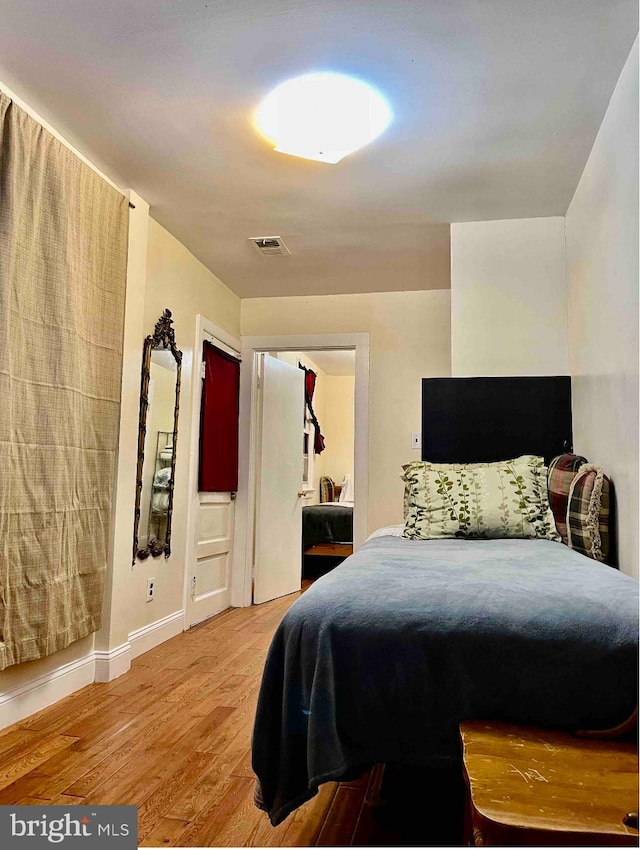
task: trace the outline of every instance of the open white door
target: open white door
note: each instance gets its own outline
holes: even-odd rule
[[[263,358],[260,380],[260,452],[259,475],[256,491],[256,516],[254,602],[261,603],[300,590],[301,584],[301,524],[303,500],[301,496],[304,399],[304,374],[302,370],[265,354]]]

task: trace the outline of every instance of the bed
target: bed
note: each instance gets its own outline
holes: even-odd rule
[[[351,544],[353,540],[353,502],[327,502],[302,508],[302,544],[304,553],[318,544],[331,543]]]
[[[465,719],[489,719],[563,730],[610,728],[631,715],[637,700],[638,582],[551,539],[405,539],[407,524],[380,530],[332,572],[315,582],[289,609],[275,635],[265,665],[253,734],[253,767],[258,779],[256,799],[275,825],[314,794],[323,782],[354,777],[372,764],[390,762],[431,767],[460,760],[458,726]],[[564,448],[571,445],[570,422],[562,415],[550,438]],[[470,417],[470,442],[479,424]],[[553,394],[558,392],[558,379],[549,379]],[[535,415],[544,416],[534,393]]]
[[[333,569],[353,553],[353,502],[326,502],[316,505],[302,507],[302,579],[316,579]]]
[[[334,568],[353,552],[353,484],[351,475],[346,475],[341,485],[336,485],[332,478],[325,476],[320,477],[320,504],[302,507],[302,578],[316,578]]]
[[[382,535],[366,542],[355,554],[317,582],[293,604],[276,633],[265,668],[254,730],[253,765],[260,782],[263,803],[274,826],[315,793],[320,783],[354,775],[373,763],[425,764],[458,757],[458,724],[465,719],[493,719],[558,729],[609,728],[630,714],[636,701],[638,594],[635,580],[553,542],[544,540],[414,541]]]

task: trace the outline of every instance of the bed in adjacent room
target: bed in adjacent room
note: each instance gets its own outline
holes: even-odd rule
[[[353,552],[353,486],[350,475],[346,477],[342,485],[336,486],[330,477],[322,477],[320,484],[320,504],[302,507],[302,535],[303,577],[316,577],[334,567]]]
[[[465,719],[489,719],[562,730],[603,729],[615,726],[632,714],[637,701],[638,583],[602,562],[606,555],[603,518],[608,510],[606,476],[583,458],[565,453],[552,462],[553,484],[546,465],[557,446],[572,448],[568,379],[541,379],[542,398],[524,378],[516,413],[544,419],[534,434],[546,433],[538,454],[469,463],[480,448],[472,442],[482,425],[467,406],[468,445],[455,447],[457,463],[415,462],[405,465],[405,523],[378,531],[347,560],[312,585],[289,609],[274,637],[264,670],[253,737],[253,766],[258,778],[257,799],[275,825],[314,794],[323,782],[351,777],[375,763],[433,766],[459,760],[458,726]],[[510,449],[530,445],[531,433],[518,440],[517,425],[511,428]],[[498,428],[509,430],[509,420],[501,409]],[[547,487],[554,487],[554,511],[550,508]],[[586,519],[576,526],[584,504]],[[567,522],[556,524],[554,512]],[[442,429],[448,441],[453,431]]]
[[[303,552],[306,553],[311,549],[319,544],[335,543],[352,545],[353,539],[353,502],[328,502],[316,505],[303,507],[302,518]]]

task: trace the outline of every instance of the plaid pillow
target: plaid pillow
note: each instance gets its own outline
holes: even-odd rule
[[[335,486],[334,481],[329,477],[323,475],[320,479],[320,502],[322,503],[334,501],[335,491]]]
[[[568,543],[569,547],[599,561],[605,562],[608,556],[609,544],[609,503],[610,481],[601,468],[592,464],[585,464],[580,470],[573,480],[568,497],[567,524]]]
[[[566,453],[553,458],[549,464],[548,471],[548,494],[549,504],[553,514],[556,527],[564,543],[568,544],[568,538],[566,520],[570,487],[580,467],[587,463],[587,459],[578,455]]]

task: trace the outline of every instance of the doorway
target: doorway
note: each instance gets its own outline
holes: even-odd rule
[[[262,566],[258,547],[261,523],[265,522],[259,511],[262,464],[261,459],[262,436],[260,429],[262,423],[260,373],[263,355],[278,353],[278,361],[282,363],[302,353],[313,362],[312,358],[322,359],[322,352],[334,350],[350,351],[353,364],[354,417],[353,422],[354,441],[353,464],[353,547],[357,548],[367,537],[367,511],[369,352],[369,334],[328,334],[243,338],[242,352],[243,364],[250,363],[253,368],[242,370],[240,393],[240,428],[239,489],[236,507],[236,526],[231,594],[231,605],[244,606],[252,604],[252,590],[254,582],[260,584]],[[301,527],[295,542],[301,567]],[[302,477],[303,450],[297,458],[299,481]],[[301,450],[303,446],[300,417],[298,423]],[[296,492],[301,517],[302,503]],[[287,363],[292,371],[298,368]],[[271,537],[272,548],[277,545]],[[315,487],[307,488],[315,494]],[[299,584],[288,591],[299,589]],[[298,568],[298,581],[302,571]],[[323,470],[321,465],[315,472]]]
[[[325,349],[308,351],[276,351],[259,354],[258,366],[255,536],[254,549],[253,602],[258,604],[299,590],[301,578],[317,578],[339,564],[353,550],[354,470],[354,413],[355,349]]]
[[[187,537],[184,592],[185,630],[223,611],[231,605],[232,564],[235,523],[235,492],[199,492],[198,480],[201,407],[203,376],[203,345],[206,340],[228,354],[240,359],[240,341],[204,317],[198,314],[196,324],[192,386],[191,434],[189,466],[189,503],[187,515]]]
[[[355,406],[355,349],[303,351],[297,356],[298,364],[311,371],[314,390],[312,401],[312,414],[305,408],[303,448],[303,488],[308,487],[302,510],[302,578],[314,579],[326,574],[352,553],[353,545]],[[323,440],[316,441],[314,415],[318,420]]]

